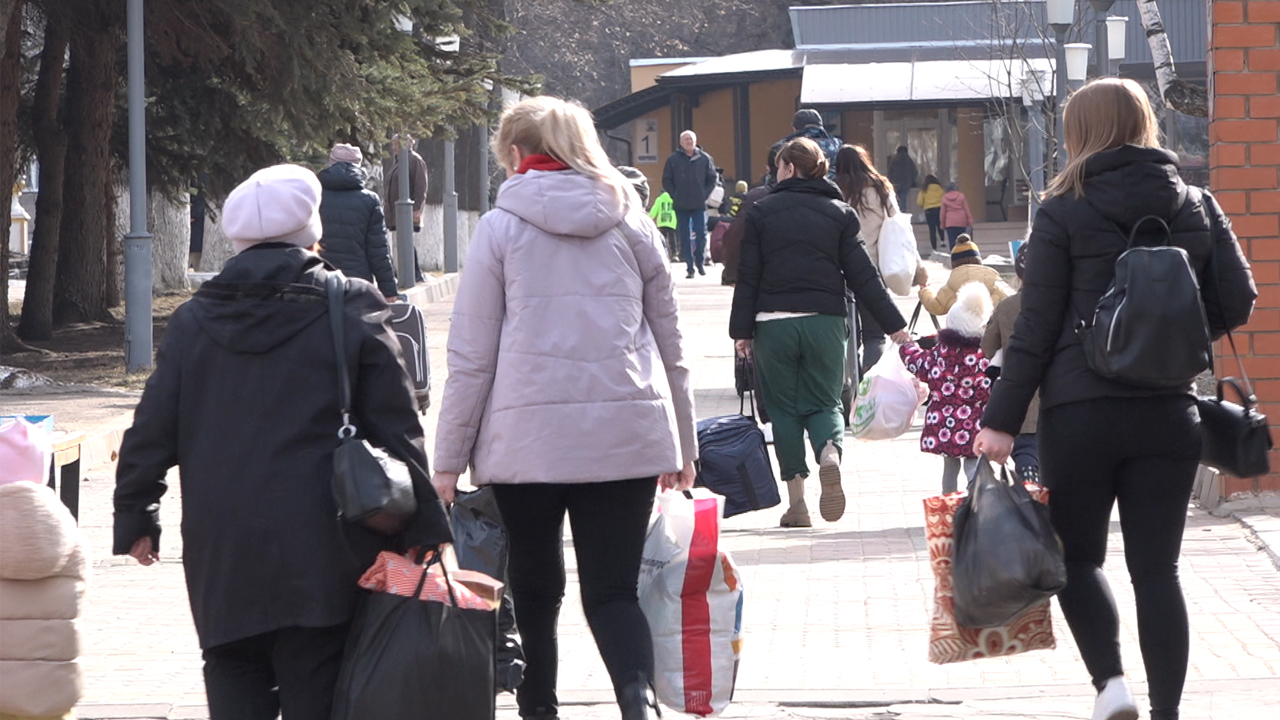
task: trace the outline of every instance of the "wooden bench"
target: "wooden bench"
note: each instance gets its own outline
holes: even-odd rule
[[[58,493],[63,503],[77,520],[80,491],[81,445],[86,439],[85,434],[80,432],[69,433],[63,432],[54,432],[53,439],[50,479],[48,485]]]

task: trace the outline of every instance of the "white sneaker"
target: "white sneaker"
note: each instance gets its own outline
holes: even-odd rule
[[[1097,695],[1091,720],[1137,720],[1139,716],[1138,710],[1135,700],[1126,683],[1123,676],[1116,676],[1107,681],[1102,691]]]

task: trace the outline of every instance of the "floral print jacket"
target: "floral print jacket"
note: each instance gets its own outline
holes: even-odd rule
[[[936,347],[926,349],[913,342],[900,347],[901,356],[908,370],[928,386],[930,395],[921,441],[921,451],[952,457],[973,457],[972,444],[980,426],[984,408],[989,397],[992,381],[985,373],[989,363],[979,347],[981,338],[964,336],[956,331],[943,329],[938,335]]]

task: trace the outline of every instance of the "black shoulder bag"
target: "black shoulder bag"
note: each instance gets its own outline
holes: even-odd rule
[[[334,453],[332,487],[340,518],[348,523],[359,524],[379,534],[390,535],[400,532],[417,508],[411,476],[405,463],[372,446],[365,440],[357,437],[357,429],[352,422],[352,403],[343,327],[344,320],[345,278],[339,273],[329,273],[326,279],[330,319],[338,369],[342,424],[338,430],[339,444]]]
[[[1243,381],[1227,376],[1218,381],[1216,397],[1198,397],[1198,406],[1201,423],[1203,464],[1236,477],[1245,478],[1258,477],[1270,473],[1269,453],[1273,444],[1266,416],[1257,411],[1255,397],[1229,328],[1227,338]],[[1217,245],[1211,220],[1210,232],[1212,247],[1210,257],[1211,278],[1214,289],[1218,293]],[[1224,387],[1232,387],[1240,401],[1239,405],[1224,399]]]

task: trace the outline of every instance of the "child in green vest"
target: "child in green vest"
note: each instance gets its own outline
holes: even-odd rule
[[[678,256],[681,245],[676,238],[676,215],[673,204],[673,200],[669,193],[664,191],[655,200],[649,214],[663,235],[666,245],[669,258],[672,263],[679,260]]]

